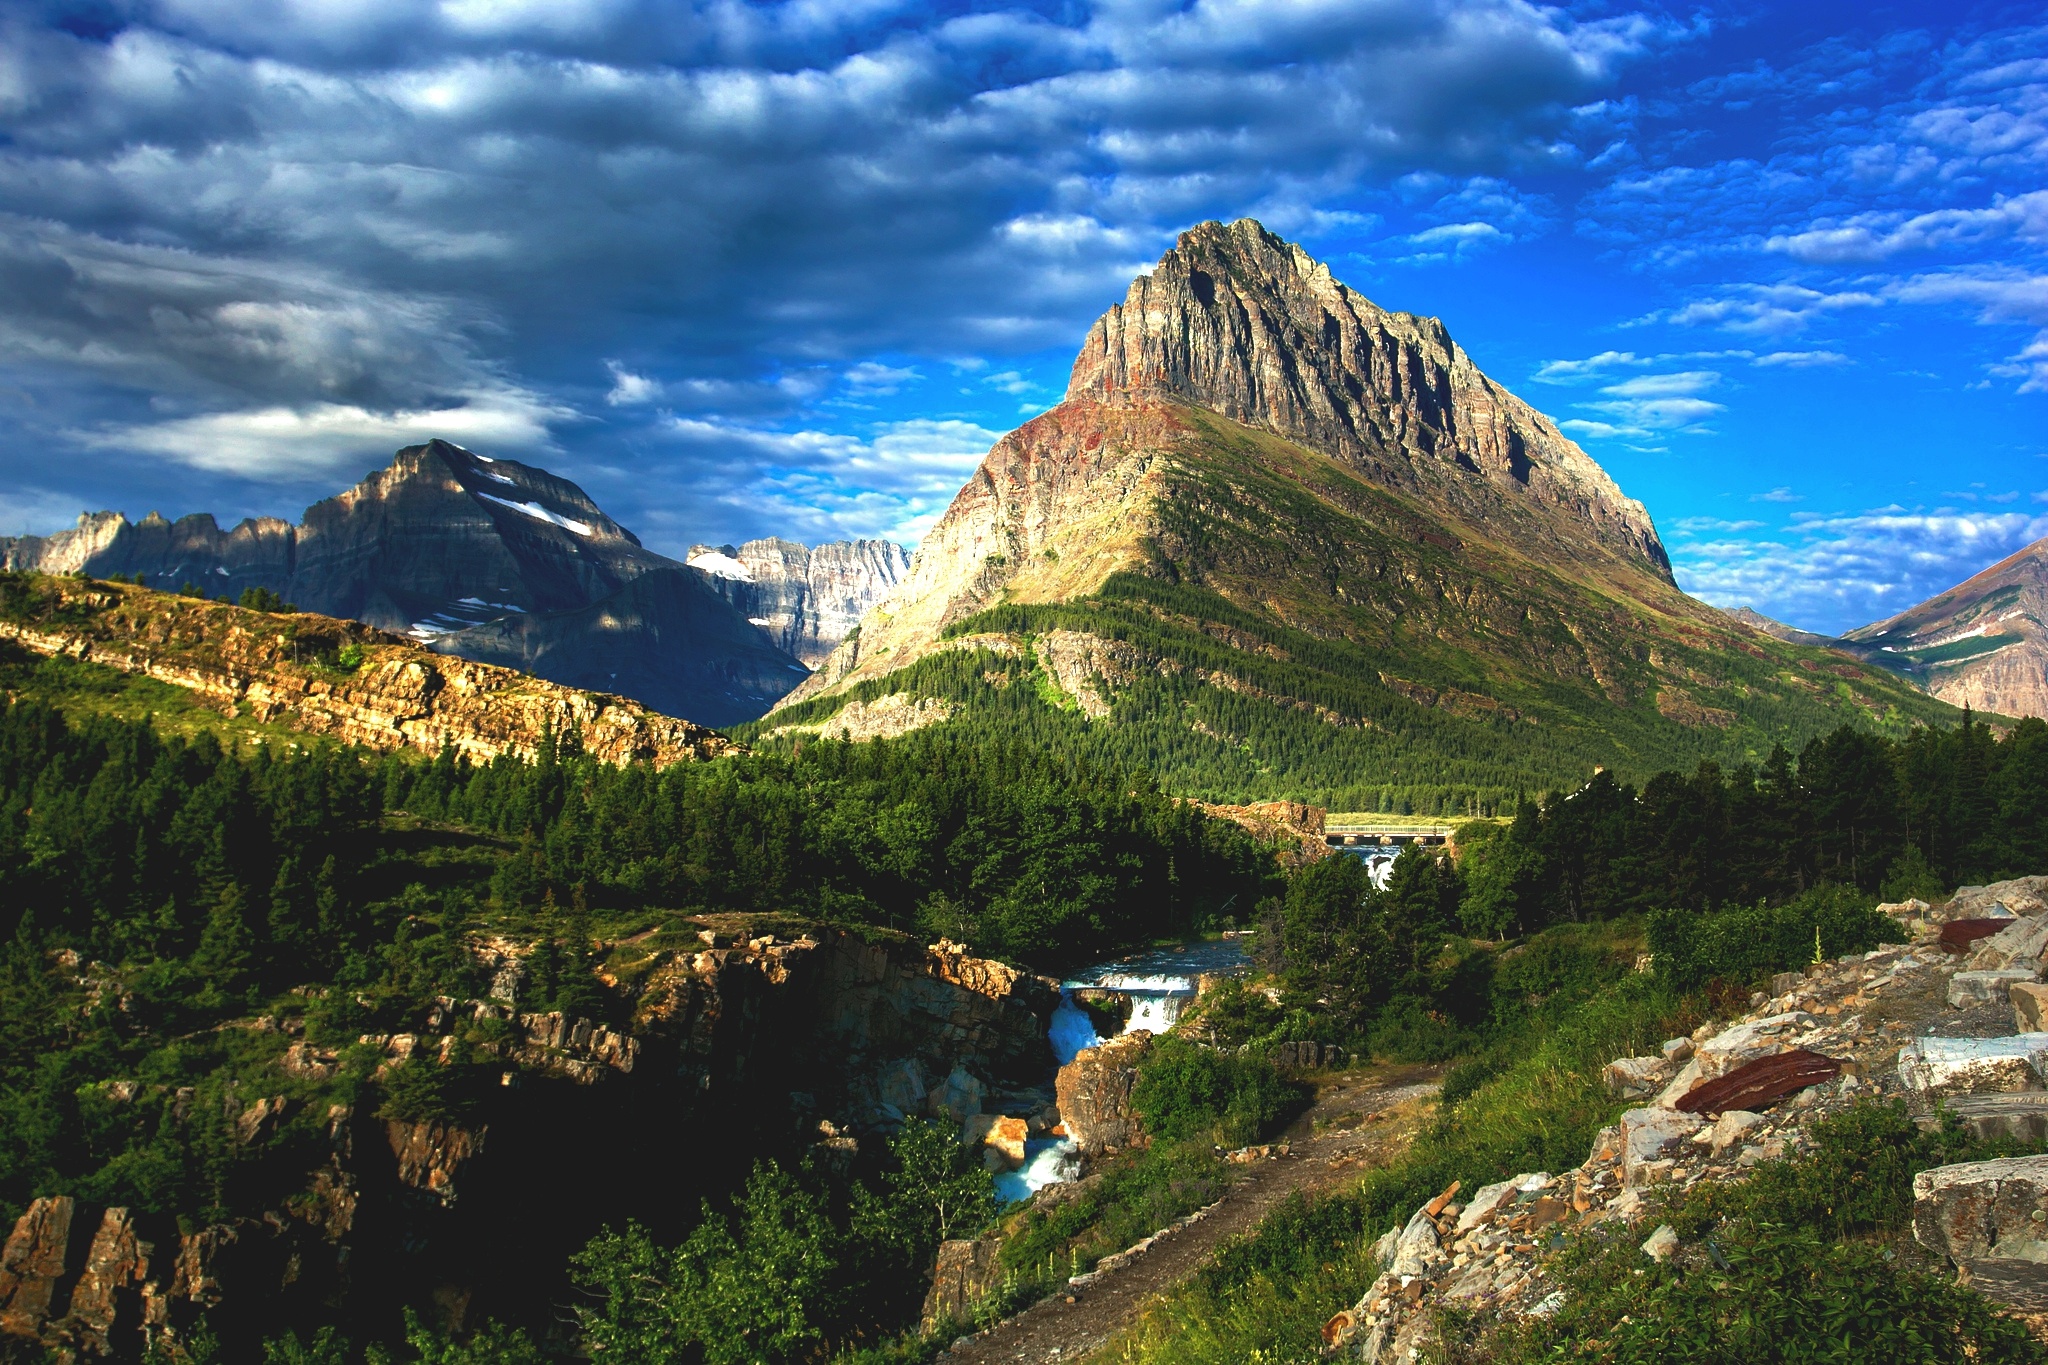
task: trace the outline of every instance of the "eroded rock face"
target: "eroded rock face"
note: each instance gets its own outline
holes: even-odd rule
[[[907,574],[911,557],[901,545],[885,540],[838,541],[808,547],[775,537],[732,546],[694,546],[686,562],[706,575],[721,595],[787,653],[813,669],[823,662],[875,603],[886,597]]]
[[[1138,1064],[1151,1047],[1152,1033],[1139,1028],[1076,1054],[1074,1060],[1059,1069],[1056,1082],[1057,1106],[1069,1136],[1075,1140],[1084,1156],[1094,1156],[1106,1150],[1133,1146],[1143,1140],[1143,1128],[1130,1103]]]
[[[1524,510],[1530,504],[1568,514],[1545,526],[1670,577],[1668,560],[1646,511],[1549,421],[1482,374],[1436,320],[1386,312],[1334,279],[1327,266],[1248,219],[1198,225],[1093,326],[1074,365],[1067,396],[1113,403],[1154,396],[1184,401],[1348,460],[1385,486],[1422,495],[1514,537],[1542,535]],[[1540,546],[1540,560],[1555,557],[1555,543]]]
[[[45,621],[0,620],[0,634],[42,654],[63,654],[181,686],[224,709],[383,752],[409,748],[436,755],[448,746],[482,762],[504,753],[532,755],[546,732],[577,735],[584,752],[614,764],[643,759],[662,764],[735,752],[737,747],[704,726],[654,712],[622,697],[564,687],[505,669],[432,653],[409,641],[350,622],[303,614],[281,616],[119,585],[46,579],[66,611]],[[362,649],[364,663],[351,674],[326,666],[348,644]]]
[[[1952,704],[2008,717],[2048,716],[2048,539],[2032,544],[1961,583],[1896,616],[1848,633],[1845,641],[1873,651],[1870,656],[1914,678],[1935,695]],[[1942,647],[1960,642],[1968,653]]]
[[[1919,1173],[1914,1179],[1914,1236],[1921,1244],[1948,1257],[1962,1269],[1972,1285],[1991,1299],[2032,1312],[2048,1310],[2048,1221],[2048,1157],[2033,1156],[1947,1166]]]
[[[923,1330],[928,1333],[946,1323],[967,1324],[976,1308],[1000,1283],[1004,1274],[998,1258],[1004,1237],[998,1230],[976,1238],[943,1241],[937,1254],[932,1285],[925,1300],[921,1317]]]

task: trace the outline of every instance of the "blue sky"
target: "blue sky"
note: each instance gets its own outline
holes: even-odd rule
[[[1685,587],[1818,629],[1845,629],[1904,608],[2048,532],[2048,29],[2038,5],[1532,5],[1506,0],[1075,0],[930,6],[922,0],[653,3],[642,0],[18,0],[0,5],[0,533],[61,528],[82,508],[291,514],[430,434],[565,472],[658,550],[779,532],[803,540],[879,534],[914,542],[997,435],[1057,400],[1085,326],[1191,222],[1251,215],[1305,245],[1382,306],[1440,316],[1482,367],[1562,423],[1657,519]]]

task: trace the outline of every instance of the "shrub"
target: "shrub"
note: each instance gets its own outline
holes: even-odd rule
[[[1790,970],[1813,960],[1817,949],[1826,959],[1874,948],[1896,929],[1891,920],[1876,912],[1870,896],[1851,888],[1823,883],[1783,906],[1725,910],[1706,914],[1678,910],[1654,911],[1648,918],[1648,938],[1658,974],[1682,990],[1696,987],[1716,978],[1746,983],[1772,972]]]
[[[349,642],[341,647],[336,656],[335,665],[340,670],[352,672],[360,668],[364,661],[363,649],[359,643]]]
[[[1151,1135],[1172,1140],[1207,1138],[1230,1148],[1253,1142],[1301,1105],[1305,1096],[1300,1086],[1284,1078],[1265,1057],[1221,1052],[1170,1036],[1159,1039],[1139,1066],[1131,1104]]]

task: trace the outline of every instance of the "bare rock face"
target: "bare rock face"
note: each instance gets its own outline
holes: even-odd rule
[[[1896,616],[1849,632],[1841,643],[1916,680],[1936,696],[1955,705],[2011,717],[2048,717],[2048,538],[2028,546],[1957,585]]]
[[[42,580],[50,594],[44,610],[0,621],[0,634],[42,654],[64,654],[187,688],[217,707],[386,752],[409,748],[436,755],[448,745],[481,762],[503,753],[533,754],[546,733],[576,736],[585,752],[616,764],[643,758],[661,764],[734,752],[736,745],[702,726],[654,712],[616,695],[575,690],[504,669],[432,653],[407,640],[349,622],[302,614],[279,616],[131,587],[61,578]],[[343,646],[361,648],[364,662],[351,673],[329,667]]]
[[[484,456],[436,439],[398,452],[392,463],[345,492],[309,507],[299,527],[274,519],[247,520],[225,533],[204,513],[171,523],[154,513],[137,524],[112,511],[83,515],[77,528],[52,536],[0,540],[0,568],[131,576],[167,591],[192,583],[210,597],[234,600],[246,588],[264,588],[308,611],[357,620],[408,636],[434,650],[524,670],[559,683],[618,692],[674,715],[722,725],[753,718],[802,680],[807,671],[706,583],[674,560],[647,550],[575,484],[536,467]]]
[[[1002,1281],[1004,1273],[998,1257],[1004,1239],[998,1229],[975,1239],[956,1239],[943,1242],[938,1250],[932,1283],[925,1300],[921,1317],[923,1331],[929,1333],[948,1323],[964,1325],[971,1321],[974,1311]]]
[[[1138,1064],[1151,1047],[1152,1033],[1143,1029],[1129,1031],[1094,1048],[1082,1049],[1069,1064],[1060,1068],[1056,1082],[1057,1105],[1063,1122],[1084,1155],[1093,1156],[1110,1149],[1132,1146],[1143,1139],[1143,1129],[1130,1104]]]
[[[17,1222],[0,1254],[0,1331],[25,1335],[36,1333],[47,1319],[61,1316],[66,1308],[71,1278],[78,1274],[86,1248],[77,1244],[77,1204],[70,1197],[37,1198]]]
[[[864,613],[893,590],[909,570],[910,554],[893,541],[869,540],[832,542],[810,547],[775,537],[732,546],[694,546],[687,557],[689,565],[704,574],[714,589],[783,650],[815,669],[857,625]]]
[[[1541,560],[1554,559],[1560,534],[1581,554],[1617,554],[1670,579],[1668,560],[1645,509],[1543,416],[1483,375],[1436,320],[1386,312],[1333,278],[1327,266],[1248,219],[1195,226],[1093,326],[1073,368],[1067,396],[1116,404],[1151,397],[1181,400],[1355,463],[1381,485],[1414,494],[1528,542]],[[1532,507],[1563,516],[1530,515]]]
[[[2041,1218],[2048,1205],[2048,1158],[2035,1156],[1970,1163],[1927,1170],[1915,1176],[1913,1225],[1916,1241],[1954,1261],[1975,1288],[1995,1301],[2033,1313],[2048,1310],[2048,1231]]]

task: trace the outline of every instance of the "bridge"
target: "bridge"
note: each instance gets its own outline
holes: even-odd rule
[[[1424,825],[1380,823],[1325,823],[1324,838],[1328,846],[1362,850],[1376,846],[1395,852],[1407,844],[1442,845],[1448,843],[1455,833],[1455,828],[1447,824]]]

